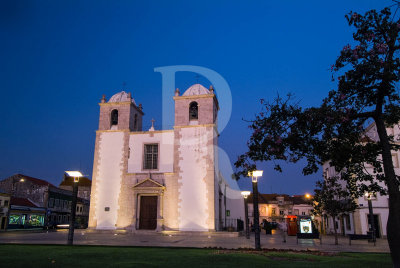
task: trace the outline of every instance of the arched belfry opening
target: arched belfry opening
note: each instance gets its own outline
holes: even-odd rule
[[[194,101],[195,102],[191,102],[189,106],[189,120],[198,120],[198,103]]]
[[[111,126],[115,126],[118,125],[118,111],[119,110],[115,109],[111,111]]]

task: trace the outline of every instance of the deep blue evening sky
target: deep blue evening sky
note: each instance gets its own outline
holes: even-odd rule
[[[327,92],[335,87],[329,69],[342,47],[351,41],[352,28],[347,25],[344,15],[352,10],[360,13],[373,8],[378,9],[393,3],[389,0],[301,1],[109,1],[30,1],[2,0],[0,4],[0,88],[1,92],[0,179],[19,173],[45,179],[59,185],[64,170],[79,169],[91,177],[95,136],[99,111],[98,103],[103,93],[109,98],[122,89],[123,81],[127,83],[126,90],[131,91],[137,103],[143,104],[145,114],[144,129],[148,129],[151,118],[161,122],[161,74],[153,71],[155,67],[174,65],[196,65],[213,69],[225,78],[231,89],[233,100],[233,110],[228,127],[221,133],[219,144],[230,155],[232,163],[245,150],[249,131],[242,118],[251,119],[260,109],[259,99],[271,100],[277,94],[294,93],[304,106],[318,105]],[[266,172],[260,183],[260,191],[299,194],[312,191],[315,182],[322,174],[302,177],[300,166],[287,165],[283,174],[275,173],[269,165],[260,165]],[[177,85],[182,91],[197,81],[194,73],[178,75]],[[241,187],[249,189],[250,181],[241,181]],[[208,87],[210,83],[203,77],[198,81]]]

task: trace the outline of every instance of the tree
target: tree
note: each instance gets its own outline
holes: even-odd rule
[[[262,110],[251,123],[250,127],[253,131],[248,143],[248,151],[239,157],[235,164],[238,169],[236,173],[237,178],[254,169],[256,161],[274,161],[276,170],[281,171],[280,161],[295,162],[305,158],[307,162],[302,174],[308,175],[317,172],[322,164],[329,161],[345,182],[357,178],[357,193],[360,197],[365,191],[378,192],[389,195],[388,241],[394,266],[400,267],[400,204],[399,177],[395,173],[391,152],[400,150],[399,139],[387,134],[386,129],[400,122],[400,98],[396,88],[400,78],[400,61],[399,57],[400,43],[399,33],[400,29],[400,20],[393,15],[390,8],[386,8],[379,12],[372,10],[362,15],[352,12],[346,15],[349,25],[356,28],[353,35],[354,45],[345,45],[332,68],[332,79],[337,80],[337,89],[330,91],[319,107],[303,108],[290,95],[285,98],[278,97],[270,103],[261,98]],[[374,141],[366,137],[365,126],[372,122],[376,125],[379,139]],[[366,172],[366,163],[374,168],[372,173]],[[378,182],[384,182],[384,188]],[[396,4],[396,11],[400,7]]]
[[[335,236],[335,244],[338,245],[338,235],[336,225],[336,219],[341,216],[350,212],[353,212],[357,207],[354,197],[356,196],[355,190],[350,187],[345,187],[339,183],[340,180],[336,177],[329,177],[319,181],[316,184],[315,194],[313,200],[314,213],[320,215],[320,216],[327,215],[333,219],[334,228]]]

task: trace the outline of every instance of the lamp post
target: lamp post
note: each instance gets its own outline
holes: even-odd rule
[[[68,241],[67,242],[68,245],[73,245],[74,230],[75,220],[76,210],[77,198],[78,186],[79,178],[83,176],[81,172],[77,171],[68,171],[64,172],[70,177],[73,177],[73,191],[71,209],[71,215],[69,223]]]
[[[373,213],[372,201],[371,199],[374,194],[370,192],[366,192],[365,195],[368,201],[369,212],[371,228],[372,232],[372,239],[375,244],[376,241],[375,225]]]
[[[247,198],[250,194],[250,191],[242,191],[241,194],[244,198],[245,213],[245,217],[246,231],[245,229],[246,234],[246,238],[249,239],[250,237],[249,226],[248,209],[248,205]]]
[[[255,170],[255,171],[248,172],[252,179],[253,193],[253,209],[254,221],[255,241],[255,247],[256,251],[261,249],[260,242],[260,232],[259,219],[258,198],[258,177],[262,177],[263,171],[261,170]]]

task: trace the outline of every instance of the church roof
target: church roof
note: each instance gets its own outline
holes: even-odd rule
[[[183,96],[188,96],[199,95],[210,94],[210,91],[200,84],[195,84],[191,86],[183,93],[182,97]]]
[[[112,96],[108,102],[108,103],[119,102],[126,102],[130,101],[129,98],[129,94],[127,92],[123,91],[117,93]],[[131,98],[132,103],[136,104],[133,98]]]

